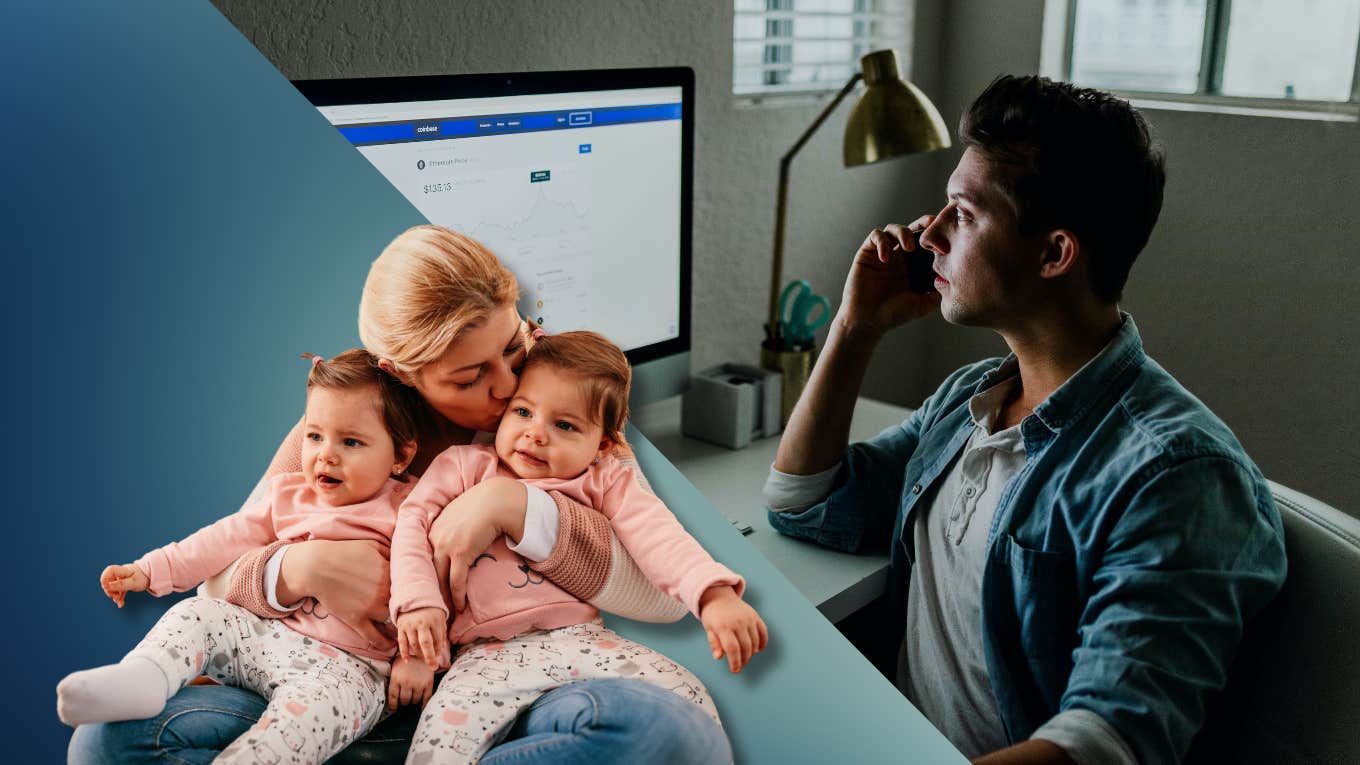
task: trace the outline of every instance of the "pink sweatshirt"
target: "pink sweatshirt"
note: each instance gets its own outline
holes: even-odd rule
[[[397,520],[397,510],[410,491],[410,485],[389,478],[377,496],[365,502],[341,507],[331,507],[320,502],[301,473],[288,473],[271,478],[266,497],[176,542],[145,554],[135,563],[150,579],[149,591],[156,596],[188,590],[222,570],[242,554],[279,540],[376,540],[390,545]],[[336,618],[331,618],[311,598],[281,621],[295,631],[357,655],[390,661],[395,651],[377,651],[370,647],[367,640]]]
[[[699,600],[705,590],[716,584],[734,585],[739,595],[744,589],[744,579],[712,559],[657,497],[642,487],[635,468],[623,465],[613,455],[602,458],[577,478],[524,480],[545,491],[559,491],[580,503],[596,508],[606,517],[620,542],[655,586],[682,603],[697,616]],[[468,608],[454,617],[449,632],[450,643],[458,644],[489,637],[504,639],[535,629],[553,629],[590,620],[597,615],[596,609],[545,579],[507,546],[504,537],[497,539],[475,562],[468,575]],[[492,445],[453,446],[437,456],[400,509],[392,550],[392,616],[427,606],[450,612],[434,570],[427,530],[446,504],[470,487],[493,476],[517,477],[498,460]]]

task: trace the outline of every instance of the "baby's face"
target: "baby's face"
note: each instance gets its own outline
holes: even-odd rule
[[[364,386],[360,388],[341,390],[314,386],[309,392],[303,426],[302,465],[305,478],[322,502],[335,507],[359,503],[370,499],[378,493],[389,476],[400,470],[392,439],[383,423],[380,398],[376,386]]]
[[[495,448],[499,458],[521,478],[573,478],[584,472],[600,453],[611,446],[603,437],[603,429],[588,412],[585,392],[579,378],[551,367],[539,365],[525,370],[521,377],[519,386],[509,403],[496,434]]]

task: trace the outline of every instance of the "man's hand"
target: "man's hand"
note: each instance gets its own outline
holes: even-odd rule
[[[940,297],[937,293],[922,294],[910,291],[905,254],[917,248],[912,232],[924,230],[934,218],[926,214],[909,225],[894,224],[872,230],[857,252],[845,284],[840,309],[841,320],[847,329],[880,335],[910,320],[927,315],[938,308]]]
[[[126,592],[134,591],[138,592],[147,590],[149,586],[149,579],[136,564],[116,564],[108,566],[101,572],[100,583],[104,593],[114,601],[119,608],[124,607]]]
[[[421,657],[431,670],[437,669],[439,660],[447,646],[448,629],[446,612],[442,609],[434,607],[426,607],[402,613],[397,618],[398,643],[401,656],[408,658]]]
[[[448,598],[456,611],[461,612],[466,606],[466,583],[468,571],[475,560],[498,536],[507,535],[515,543],[522,537],[527,497],[523,484],[508,477],[493,477],[473,486],[449,503],[431,525],[429,535],[437,577],[441,583],[448,582]]]
[[[283,558],[276,593],[280,602],[290,604],[311,596],[331,614],[361,634],[376,650],[392,650],[395,640],[381,630],[391,629],[387,622],[390,591],[389,547],[373,540],[353,540],[339,541],[314,540],[290,545]]]
[[[706,631],[714,660],[727,655],[730,671],[737,674],[755,653],[764,649],[768,642],[768,632],[765,624],[752,607],[741,600],[732,587],[727,585],[716,585],[706,590],[700,601],[700,617]]]
[[[432,694],[434,685],[434,670],[422,662],[414,659],[398,656],[393,663],[389,679],[388,698],[388,708],[394,712],[399,705],[407,705],[419,702],[422,708],[429,700]]]

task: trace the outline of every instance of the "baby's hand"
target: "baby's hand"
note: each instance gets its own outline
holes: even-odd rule
[[[425,607],[400,614],[397,619],[398,643],[401,657],[412,658],[419,657],[424,659],[424,663],[432,670],[437,668],[439,659],[447,648],[448,627],[446,612],[436,607]]]
[[[139,592],[147,590],[149,586],[149,579],[136,564],[109,565],[100,574],[100,583],[105,594],[113,600],[120,609],[124,606],[126,592],[133,591]]]
[[[422,708],[429,700],[433,691],[434,670],[423,662],[410,658],[398,656],[393,663],[389,680],[388,699],[389,709],[395,711],[399,705],[407,705],[419,702]]]
[[[732,587],[725,585],[716,585],[706,590],[700,601],[700,618],[706,630],[714,660],[726,654],[731,672],[739,672],[755,653],[765,648],[768,642],[768,632],[765,624],[753,608],[740,599]]]

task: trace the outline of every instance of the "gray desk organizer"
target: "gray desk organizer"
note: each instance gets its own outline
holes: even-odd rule
[[[724,364],[695,373],[689,380],[689,386],[682,399],[682,431],[684,435],[734,449],[744,448],[754,439],[777,435],[781,430],[781,376],[778,372],[736,364]]]

